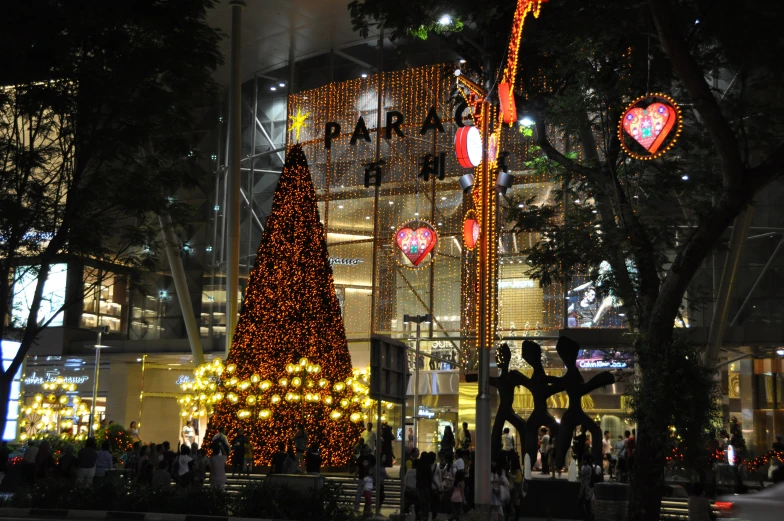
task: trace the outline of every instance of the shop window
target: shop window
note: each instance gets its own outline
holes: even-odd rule
[[[93,329],[99,326],[108,326],[110,332],[123,332],[123,308],[126,296],[126,287],[124,278],[119,277],[111,273],[98,270],[85,270],[83,309],[80,327]]]

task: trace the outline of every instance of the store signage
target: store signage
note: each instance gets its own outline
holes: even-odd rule
[[[401,128],[405,120],[405,115],[398,111],[388,111],[386,115],[385,138],[390,140],[393,132],[400,137],[406,137]],[[420,136],[426,134],[428,130],[434,130],[437,132],[445,133],[442,122],[436,110],[435,106],[431,106],[419,132]],[[370,134],[364,119],[361,115],[356,122],[354,130],[350,139],[350,144],[354,147],[359,139],[366,142],[371,142]],[[340,137],[341,133],[341,125],[336,122],[327,122],[325,126],[324,139],[324,148],[331,149],[332,140]]]
[[[586,369],[624,369],[628,368],[628,362],[623,360],[608,360],[591,359],[587,360],[579,360],[577,365],[581,368]]]
[[[434,418],[436,414],[433,411],[423,407],[420,407],[417,416],[420,417],[425,417],[430,419]]]
[[[187,375],[180,375],[177,379],[175,383],[176,385],[180,385],[191,382],[194,380],[189,376]]]
[[[432,341],[430,345],[431,349],[449,349],[453,347],[453,344],[449,341]]]
[[[530,279],[513,279],[509,280],[502,280],[498,282],[498,289],[516,289],[531,288],[535,287],[534,281]]]
[[[473,168],[479,165],[482,160],[482,140],[480,132],[477,128],[473,127],[463,127],[458,129],[455,136],[455,150],[458,162],[462,168]]]
[[[364,259],[356,258],[346,258],[330,257],[329,260],[330,265],[355,266],[361,263],[365,263]]]
[[[54,382],[58,377],[62,377],[64,383],[81,384],[89,380],[89,376],[68,376],[62,375],[56,370],[50,372],[46,372],[44,376],[39,376],[34,372],[29,376],[24,379],[24,385],[40,385],[46,382]]]

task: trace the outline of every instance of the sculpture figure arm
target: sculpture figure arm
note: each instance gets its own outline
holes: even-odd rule
[[[515,387],[518,386],[523,386],[529,389],[531,388],[531,379],[526,376],[517,370],[512,370],[510,374],[511,381]]]
[[[615,383],[615,378],[613,374],[609,371],[605,371],[600,373],[592,378],[586,383],[582,384],[581,391],[582,395],[587,394],[601,387]]]
[[[465,373],[466,383],[471,383],[478,382],[478,373]],[[498,387],[499,377],[494,377],[490,376],[489,379],[489,385],[494,387]]]

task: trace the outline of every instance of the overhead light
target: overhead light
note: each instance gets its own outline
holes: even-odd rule
[[[389,203],[389,205],[393,205],[394,203],[394,201],[390,200]]]
[[[366,73],[362,73],[361,76],[363,78],[367,78],[368,76],[368,74]]]
[[[524,203],[519,203],[518,206],[518,208],[524,208]]]
[[[454,72],[454,76],[458,77],[461,76],[462,72],[461,69],[457,68]]]
[[[271,91],[275,91],[277,90],[275,86],[271,86],[270,89]]]
[[[466,63],[466,60],[464,59],[460,59],[459,62],[461,65]]]
[[[593,210],[592,211],[593,214],[597,214],[599,212],[595,209]]]
[[[285,88],[285,83],[281,82],[280,84],[279,82],[279,87],[283,88],[284,86]]]
[[[697,18],[695,21],[695,24],[699,24],[700,22],[699,18],[698,20]]]
[[[776,353],[780,356],[784,356],[784,349],[777,349]]]
[[[137,358],[136,360],[137,362],[141,362],[142,360],[142,358]]]
[[[533,126],[534,122],[530,117],[526,116],[519,120],[519,124],[522,126],[527,127]]]
[[[687,181],[689,180],[689,176],[687,174],[683,174],[681,177],[682,180]]]
[[[446,196],[442,196],[441,199],[442,200],[446,200],[447,198]]]
[[[415,212],[414,216],[415,214],[415,216],[419,216],[419,212]]]
[[[445,14],[441,16],[441,17],[438,21],[439,25],[445,26],[451,24],[452,21],[450,16],[447,14]]]
[[[338,207],[339,209],[343,209],[345,207],[343,205],[339,205]]]
[[[442,222],[438,222],[437,225],[439,226],[443,226],[443,223]]]
[[[365,218],[366,220],[370,220],[371,217],[370,216],[366,216]]]
[[[576,199],[575,198],[574,203],[579,205],[580,203],[581,205],[581,201],[578,197],[578,199]]]

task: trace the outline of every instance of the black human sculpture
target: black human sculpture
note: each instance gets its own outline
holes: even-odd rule
[[[563,383],[559,377],[551,376],[546,374],[541,360],[541,346],[535,342],[527,340],[523,342],[522,357],[533,369],[533,373],[522,385],[529,389],[533,397],[533,409],[526,422],[525,440],[524,444],[525,454],[529,455],[532,467],[536,461],[538,449],[538,430],[543,425],[549,428],[551,440],[555,440],[559,430],[559,425],[548,411],[547,399],[553,395],[564,391]]]
[[[528,387],[529,379],[517,370],[509,371],[509,365],[511,358],[511,352],[509,346],[505,343],[497,347],[497,362],[501,371],[498,377],[489,377],[489,385],[497,388],[499,395],[499,404],[493,425],[491,439],[491,453],[494,457],[499,454],[503,427],[506,421],[512,424],[520,436],[524,436],[526,423],[513,409],[515,387],[522,386]],[[466,382],[477,382],[478,374],[466,374]]]
[[[581,397],[601,387],[615,383],[615,377],[608,371],[602,372],[585,382],[576,364],[577,357],[580,347],[578,343],[567,337],[561,336],[558,341],[556,350],[566,367],[566,373],[559,378],[559,382],[567,393],[569,400],[569,405],[560,423],[555,456],[555,462],[556,468],[562,468],[567,452],[572,441],[572,435],[575,427],[579,425],[585,426],[591,434],[592,444],[592,457],[594,462],[602,461],[602,437],[601,428],[582,410]]]

